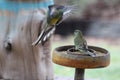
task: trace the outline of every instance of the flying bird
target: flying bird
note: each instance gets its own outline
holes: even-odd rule
[[[52,5],[48,6],[48,11],[45,19],[44,24],[42,27],[42,30],[38,38],[35,42],[32,43],[32,45],[36,45],[42,43],[42,44],[48,39],[49,39],[50,36],[54,33],[56,25],[58,25],[64,20],[69,17],[72,12],[72,11],[74,8],[74,6],[69,6],[55,5]]]

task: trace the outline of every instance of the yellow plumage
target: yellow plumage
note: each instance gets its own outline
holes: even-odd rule
[[[55,25],[58,21],[58,18],[53,18],[51,21],[51,25]]]

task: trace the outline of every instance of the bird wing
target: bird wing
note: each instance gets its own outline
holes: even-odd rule
[[[81,41],[79,37],[80,36],[76,36],[74,39],[75,48],[77,51],[80,47],[81,49],[81,44],[82,46]]]
[[[46,31],[44,33],[41,37],[38,44],[43,43],[50,38],[50,36],[54,33],[55,29],[55,27],[52,27],[50,28]]]
[[[82,37],[78,35],[78,36],[75,37],[74,42],[75,45],[77,49],[82,49],[80,50],[88,51],[88,48],[86,40],[83,38],[79,38]]]
[[[53,26],[51,27],[47,27],[41,31],[40,35],[39,36],[36,41],[32,43],[32,45],[36,45],[46,41],[48,39],[49,39],[50,36],[54,33],[55,29],[55,27]]]
[[[88,51],[87,41],[84,39],[83,40],[83,47],[85,51]]]
[[[64,12],[63,15],[60,20],[61,21],[57,21],[59,22],[55,25],[60,25],[58,24],[62,23],[62,21],[63,21],[69,17],[72,13],[74,9],[74,6],[67,6],[64,8]]]

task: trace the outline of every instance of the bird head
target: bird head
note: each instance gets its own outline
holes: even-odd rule
[[[48,8],[50,9],[48,9],[47,20],[48,24],[50,24],[54,25],[62,18],[64,11],[64,6],[52,5],[51,4]]]
[[[55,5],[51,5],[47,8],[49,8],[48,13],[49,16],[53,18],[57,17],[58,15],[63,14],[64,10],[64,6]]]
[[[50,24],[55,25],[62,21],[62,20],[65,16],[65,15],[70,13],[72,11],[72,7],[68,6],[70,7],[67,6],[57,5],[50,5],[49,7],[48,5],[48,10],[47,19],[47,23]]]
[[[75,30],[74,33],[75,37],[77,35],[82,36],[82,32],[79,30]]]

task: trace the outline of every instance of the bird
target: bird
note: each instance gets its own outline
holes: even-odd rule
[[[74,39],[75,50],[77,50],[81,53],[89,55],[93,57],[95,57],[95,51],[93,49],[89,49],[87,45],[87,42],[84,38],[81,31],[79,30],[75,30],[74,33],[75,38]]]
[[[49,38],[54,32],[57,25],[58,25],[64,20],[69,17],[72,12],[72,11],[74,8],[74,6],[67,6],[59,5],[53,4],[55,5],[49,5],[48,8],[47,14],[45,19],[44,24],[42,27],[41,33],[40,34],[36,41],[32,43],[32,45],[36,45],[41,43],[44,44],[44,43],[48,38],[49,40]]]

